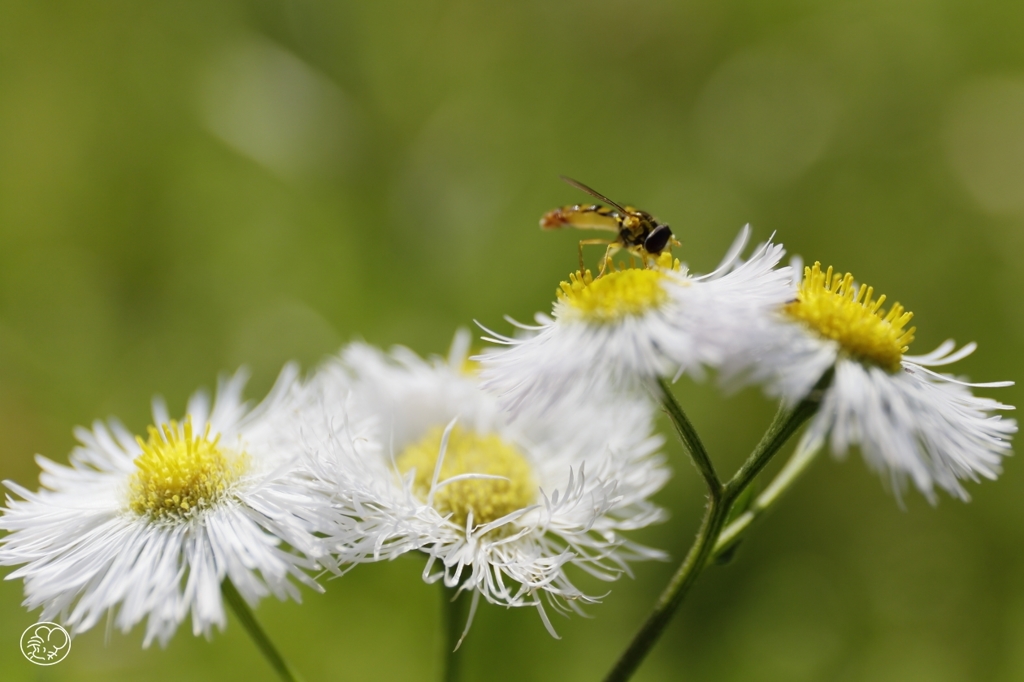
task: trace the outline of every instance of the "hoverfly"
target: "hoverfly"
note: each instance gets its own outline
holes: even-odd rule
[[[584,272],[583,246],[599,244],[607,245],[599,276],[603,273],[613,254],[619,250],[625,250],[640,257],[645,264],[673,245],[679,245],[668,225],[660,222],[650,214],[631,206],[620,205],[580,182],[561,175],[561,180],[610,205],[590,204],[567,205],[547,212],[540,220],[541,229],[557,229],[565,227],[611,231],[619,233],[615,239],[587,239],[579,241],[579,255],[580,271]]]

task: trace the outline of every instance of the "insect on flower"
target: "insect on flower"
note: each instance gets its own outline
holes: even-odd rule
[[[568,227],[618,232],[616,239],[587,239],[579,241],[579,257],[580,271],[584,272],[583,246],[597,244],[607,245],[599,276],[603,273],[613,254],[619,250],[626,250],[642,259],[645,264],[673,245],[680,245],[667,224],[661,223],[649,213],[631,206],[620,205],[580,182],[562,175],[561,180],[610,205],[590,204],[567,205],[547,212],[540,220],[540,227],[547,230]]]

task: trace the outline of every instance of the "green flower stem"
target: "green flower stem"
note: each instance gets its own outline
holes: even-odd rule
[[[723,486],[706,450],[695,429],[671,391],[669,383],[663,378],[658,378],[658,384],[661,394],[657,396],[671,419],[681,441],[707,485],[712,500],[720,497],[723,490]]]
[[[623,682],[630,678],[651,650],[711,555],[717,535],[728,515],[728,508],[719,497],[711,496],[695,540],[684,560],[660,596],[647,619],[606,677],[606,682]]]
[[[277,650],[265,632],[257,621],[251,609],[228,578],[222,582],[222,592],[227,603],[250,636],[257,647],[281,679],[285,682],[302,682],[302,678],[294,671]]]
[[[755,449],[734,476],[725,486],[725,496],[733,502],[745,488],[750,485],[784,443],[816,412],[819,403],[816,397],[802,400],[795,408],[788,409],[782,404],[768,429]]]
[[[738,497],[753,481],[783,444],[817,409],[817,399],[807,399],[792,409],[781,408],[758,445],[734,476],[726,484],[722,484],[693,427],[670,391],[666,381],[660,380],[663,404],[673,422],[680,437],[706,482],[709,493],[708,502],[695,540],[682,563],[657,601],[651,613],[605,679],[606,682],[624,682],[630,678],[651,650],[700,573],[712,557],[731,507]]]
[[[758,496],[748,509],[734,519],[720,534],[712,552],[712,560],[731,549],[754,522],[778,500],[781,496],[803,473],[816,458],[821,449],[817,448],[795,453],[765,490]]]
[[[460,599],[456,598],[458,593],[456,588],[447,587],[441,582],[442,604],[442,648],[442,682],[456,682],[460,679],[462,658],[457,651],[466,622],[467,605],[470,600],[469,595],[465,595]]]

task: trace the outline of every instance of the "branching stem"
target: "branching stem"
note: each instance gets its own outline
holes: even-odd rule
[[[662,403],[687,451],[704,480],[708,490],[708,502],[696,537],[686,556],[660,596],[649,616],[607,676],[604,682],[624,682],[630,678],[653,647],[703,569],[713,557],[727,550],[730,544],[721,545],[721,536],[731,508],[739,496],[754,480],[789,437],[818,409],[817,398],[804,400],[794,408],[781,407],[758,445],[733,477],[726,484],[722,483],[695,429],[674,397],[667,382],[662,378],[659,382]],[[736,526],[732,542],[752,522],[752,518],[742,527]]]

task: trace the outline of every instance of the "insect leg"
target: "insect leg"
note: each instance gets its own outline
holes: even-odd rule
[[[616,241],[611,241],[608,245],[604,256],[601,263],[601,267],[598,276],[599,277],[603,276],[608,265],[612,260],[613,255],[622,248]]]
[[[613,241],[602,239],[595,239],[580,240],[579,245],[579,271],[581,275],[585,272],[583,253],[583,249],[584,245],[608,245],[609,249],[616,243]],[[601,272],[603,273],[604,268],[602,264]]]

